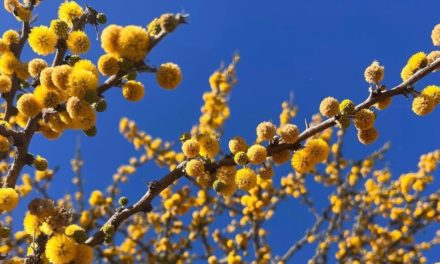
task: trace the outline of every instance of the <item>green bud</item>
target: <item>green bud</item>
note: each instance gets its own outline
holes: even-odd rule
[[[9,227],[1,227],[0,230],[0,238],[5,238],[9,237],[10,233],[10,231]]]
[[[118,203],[119,201],[119,205],[121,206],[125,206],[124,207],[128,204],[129,200],[127,197],[120,197]]]
[[[83,130],[83,131],[88,137],[92,137],[96,136],[97,132],[97,130],[96,126],[94,126],[86,130]]]
[[[137,76],[137,72],[135,71],[131,71],[131,72],[124,76],[123,78],[128,81],[129,80],[135,80]]]
[[[85,100],[90,104],[92,104],[98,101],[101,98],[98,95],[96,90],[87,90],[85,95],[84,96],[84,100]]]
[[[102,229],[103,233],[110,236],[113,236],[115,232],[115,230],[114,226],[110,224],[107,224],[103,226]]]
[[[81,60],[81,57],[78,55],[70,55],[67,60],[67,62],[70,66],[74,66],[77,62]]]
[[[87,238],[87,233],[83,230],[77,230],[73,233],[72,237],[75,241],[76,243],[81,244],[85,243],[85,241],[86,241],[88,237]]]
[[[213,185],[213,189],[217,192],[220,192],[225,189],[226,185],[225,183],[219,180],[215,180],[217,181],[214,181]]]
[[[92,105],[96,112],[104,112],[106,110],[107,106],[106,100],[103,98],[100,99]]]
[[[107,18],[105,14],[103,13],[98,13],[96,17],[96,19],[99,24],[103,24],[107,23]]]
[[[48,168],[48,164],[47,160],[42,157],[38,155],[34,158],[33,165],[38,171],[44,171]]]
[[[108,244],[112,243],[113,237],[112,235],[106,235],[104,238],[104,243]]]

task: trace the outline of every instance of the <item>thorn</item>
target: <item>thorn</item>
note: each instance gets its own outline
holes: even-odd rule
[[[309,125],[306,117],[305,120],[305,125],[306,129],[309,129]]]

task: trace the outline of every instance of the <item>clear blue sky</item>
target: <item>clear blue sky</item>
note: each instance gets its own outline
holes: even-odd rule
[[[331,95],[340,99],[350,98],[359,103],[368,95],[367,86],[363,79],[363,71],[375,58],[385,65],[385,84],[390,87],[400,83],[400,71],[409,56],[420,50],[429,52],[434,49],[430,37],[433,26],[440,22],[440,3],[434,0],[368,1],[271,1],[163,1],[132,0],[128,1],[79,1],[106,13],[109,23],[146,25],[149,21],[163,13],[184,11],[190,14],[190,24],[180,28],[159,45],[149,57],[152,66],[169,61],[180,64],[184,76],[182,84],[177,90],[170,92],[159,88],[153,75],[146,75],[139,78],[146,85],[146,96],[141,103],[128,103],[122,97],[119,90],[114,89],[107,94],[109,109],[98,116],[98,137],[88,139],[79,132],[66,132],[60,140],[49,143],[38,135],[30,147],[32,152],[47,157],[51,166],[62,166],[50,191],[56,198],[68,191],[74,191],[69,162],[74,152],[76,137],[81,135],[83,153],[85,158],[86,192],[110,183],[112,175],[120,164],[126,163],[132,155],[139,156],[118,132],[119,119],[125,116],[137,121],[139,127],[154,136],[160,136],[167,140],[175,140],[197,122],[202,101],[201,94],[209,88],[207,78],[222,60],[228,63],[234,51],[239,51],[242,59],[237,69],[239,84],[232,93],[230,104],[232,116],[227,123],[223,144],[232,136],[241,135],[253,141],[256,126],[260,121],[271,120],[277,123],[281,102],[287,99],[291,90],[295,92],[295,100],[300,110],[296,123],[303,129],[304,119],[316,112],[321,98]],[[417,118],[411,111],[411,101],[399,96],[390,108],[378,114],[377,128],[381,131],[379,140],[368,147],[357,142],[354,128],[349,129],[344,152],[348,157],[359,158],[378,148],[386,141],[392,141],[392,148],[386,158],[396,177],[402,172],[416,170],[419,155],[439,148],[440,108],[427,117]],[[269,238],[275,254],[282,254],[304,231],[312,217],[293,199],[286,202],[267,228],[272,231]],[[140,170],[123,189],[133,201],[145,191],[145,182],[156,179],[168,171],[147,165]],[[55,4],[61,1],[44,1],[37,11],[39,18],[36,24],[47,23],[56,16]],[[19,28],[18,24],[3,11],[0,29]],[[102,52],[98,42],[93,40],[92,49],[86,56],[95,61]],[[430,84],[440,84],[440,72],[420,83],[417,88]],[[312,252],[306,249],[304,253],[293,259],[295,263],[302,263]],[[430,262],[440,259],[440,255],[434,251],[428,255]],[[290,169],[286,166],[277,170],[278,179]],[[433,189],[438,189],[439,185],[436,178]],[[31,56],[28,48],[24,57]]]

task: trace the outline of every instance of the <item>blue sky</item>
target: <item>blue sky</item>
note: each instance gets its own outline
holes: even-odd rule
[[[146,86],[146,96],[141,103],[129,103],[123,99],[119,90],[113,89],[106,96],[109,103],[108,110],[98,116],[98,137],[88,139],[79,132],[66,132],[59,141],[49,142],[40,136],[36,136],[31,146],[31,152],[47,157],[51,165],[61,167],[50,192],[57,198],[67,191],[74,191],[69,161],[73,155],[77,135],[81,136],[83,155],[85,159],[86,191],[106,186],[118,166],[137,154],[118,132],[118,122],[121,117],[127,117],[135,120],[146,133],[173,141],[197,122],[202,101],[201,96],[209,87],[207,79],[221,61],[228,62],[235,51],[239,51],[242,59],[237,68],[239,83],[233,90],[230,102],[232,117],[227,121],[223,143],[233,136],[241,135],[253,141],[255,127],[260,121],[271,120],[278,122],[281,102],[287,99],[292,90],[295,95],[295,101],[300,110],[296,123],[303,129],[304,119],[317,112],[320,100],[330,95],[339,99],[350,98],[357,103],[369,95],[363,77],[364,68],[377,58],[385,67],[385,83],[389,88],[400,83],[400,71],[410,55],[420,50],[428,52],[434,49],[430,37],[433,26],[440,22],[439,1],[378,1],[287,1],[205,1],[159,1],[132,0],[128,1],[79,1],[107,14],[109,23],[146,25],[149,21],[163,13],[184,11],[190,14],[190,24],[181,27],[158,46],[149,57],[150,65],[171,61],[180,65],[184,75],[182,85],[172,92],[159,88],[153,75],[144,75],[139,78]],[[387,162],[394,171],[396,178],[400,172],[416,170],[419,155],[439,148],[440,109],[426,117],[418,118],[411,111],[411,101],[403,97],[395,98],[390,108],[378,114],[377,128],[380,132],[379,140],[368,147],[357,142],[355,129],[350,128],[343,153],[352,158],[361,158],[388,141],[392,141],[392,148],[387,157]],[[310,216],[296,201],[288,200],[268,227],[271,231],[269,241],[273,243],[275,253],[282,254],[307,226]],[[165,174],[168,170],[149,165],[140,169],[123,189],[132,200],[145,191],[144,183]],[[37,24],[46,24],[56,16],[55,1],[45,1],[36,11],[39,15]],[[20,26],[3,11],[0,31]],[[93,40],[91,50],[86,57],[95,60],[103,53],[98,42]],[[436,73],[417,85],[421,90],[426,84],[440,84],[440,74]],[[312,252],[307,249],[293,261],[303,262]],[[290,169],[286,166],[277,170],[277,178],[283,175]],[[440,256],[431,251],[429,261],[439,260]],[[29,59],[32,55],[27,47],[24,57]],[[439,185],[436,179],[432,189],[438,189]]]

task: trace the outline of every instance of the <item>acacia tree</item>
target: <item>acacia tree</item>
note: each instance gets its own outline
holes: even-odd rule
[[[40,0],[4,0],[4,9],[22,23],[22,31],[6,30],[0,40],[0,91],[4,100],[0,129],[0,140],[2,183],[0,190],[1,236],[0,252],[3,263],[89,263],[100,260],[111,263],[191,263],[195,261],[213,263],[241,263],[251,259],[256,263],[284,263],[308,243],[316,249],[310,263],[324,263],[331,259],[351,263],[426,263],[423,252],[438,244],[440,239],[435,233],[427,242],[414,239],[419,232],[440,219],[440,192],[429,193],[425,191],[440,160],[440,149],[421,156],[417,171],[394,177],[387,168],[377,168],[376,164],[388,149],[388,144],[360,161],[342,155],[341,150],[346,130],[353,122],[360,143],[371,144],[378,138],[378,132],[374,127],[377,112],[389,106],[393,97],[404,96],[412,99],[412,111],[419,116],[429,114],[440,102],[440,87],[432,85],[417,90],[416,83],[440,68],[440,51],[419,52],[411,56],[401,72],[402,83],[388,89],[383,83],[384,67],[375,61],[365,69],[365,81],[370,84],[367,98],[357,105],[349,99],[339,101],[331,96],[323,99],[310,124],[302,131],[291,121],[297,115],[297,107],[291,102],[283,102],[278,125],[265,121],[256,126],[256,140],[236,136],[228,141],[228,149],[222,150],[219,142],[229,140],[222,137],[225,122],[230,115],[228,98],[237,81],[235,70],[239,57],[235,55],[231,64],[215,71],[209,78],[210,90],[204,93],[200,121],[180,137],[181,145],[155,138],[139,129],[134,121],[123,118],[120,122],[120,131],[141,154],[120,167],[106,190],[95,190],[89,195],[83,192],[82,160],[79,148],[71,164],[78,192],[55,201],[50,198],[49,184],[56,174],[44,157],[28,152],[35,133],[41,133],[49,140],[56,140],[65,130],[82,130],[88,137],[96,134],[96,114],[106,109],[105,91],[118,87],[128,101],[140,101],[144,95],[144,86],[135,79],[139,73],[155,74],[158,84],[165,89],[175,89],[183,78],[179,66],[173,63],[163,63],[157,68],[148,65],[145,59],[163,39],[187,21],[186,14],[164,14],[150,22],[147,27],[110,25],[103,27],[100,42],[105,53],[95,64],[84,56],[90,46],[90,39],[84,31],[85,26],[99,27],[107,22],[105,15],[88,6],[83,8],[74,1],[62,2],[58,10],[58,19],[52,20],[49,26],[37,25],[32,15],[34,8],[40,4]],[[271,219],[280,203],[293,199],[300,199],[316,220],[283,255],[274,255],[267,241],[268,232],[263,225]],[[170,171],[156,181],[151,181],[145,193],[135,202],[129,201],[119,189],[138,168],[153,160],[159,167],[168,167]],[[23,227],[11,232],[12,218],[10,214],[23,197],[33,192],[40,196],[30,202],[23,221]],[[325,209],[317,208],[313,200],[313,191],[307,187],[312,180],[322,184],[332,191]],[[19,58],[27,42],[38,57],[26,62]],[[276,167],[289,162],[293,171],[286,176],[275,175]],[[432,44],[440,46],[440,24],[432,30]],[[25,165],[35,168],[34,176],[23,172]],[[328,253],[333,245],[337,248],[336,254]],[[227,222],[218,220],[223,215],[229,218]],[[108,78],[100,84],[100,75]],[[53,54],[52,64],[46,61]]]

